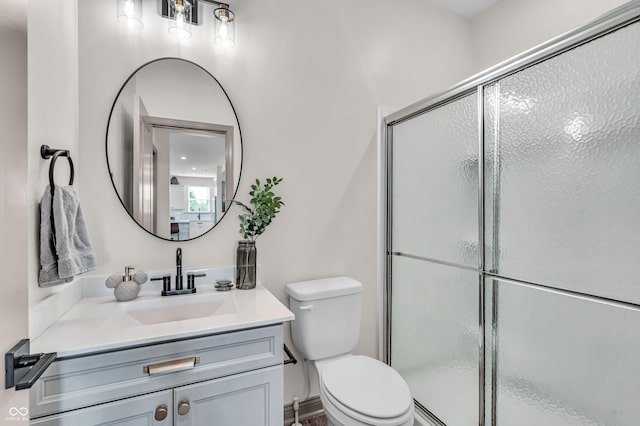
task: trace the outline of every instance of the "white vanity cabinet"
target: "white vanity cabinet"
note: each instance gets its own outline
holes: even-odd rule
[[[283,422],[283,387],[282,324],[201,337],[156,343],[137,347],[63,359],[55,362],[35,384],[30,393],[31,424],[40,426],[121,425],[239,426],[281,426]]]

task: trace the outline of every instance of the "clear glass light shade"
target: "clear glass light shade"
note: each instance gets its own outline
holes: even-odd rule
[[[132,26],[141,28],[143,27],[142,16],[142,0],[117,0],[117,18],[120,23]]]
[[[180,39],[187,39],[191,38],[191,28],[190,26],[192,9],[191,4],[185,1],[181,2],[175,2],[172,0],[168,0],[174,19],[169,20],[169,25],[168,30],[170,34]]]
[[[235,14],[225,6],[223,6],[214,10],[214,44],[225,47],[235,47]]]

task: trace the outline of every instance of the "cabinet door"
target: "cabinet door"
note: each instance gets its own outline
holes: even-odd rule
[[[283,414],[283,366],[279,365],[197,384],[181,387],[175,389],[174,408],[175,426],[237,426],[241,425],[252,426],[280,426],[284,423]]]
[[[170,199],[171,209],[186,209],[186,193],[184,185],[170,185]]]
[[[55,426],[104,425],[141,426],[171,426],[173,421],[172,390],[164,391],[104,404],[60,414],[45,417],[31,421],[30,424],[36,426]]]
[[[213,226],[213,222],[209,221],[190,221],[189,226],[189,238],[194,238],[199,236],[207,232]]]
[[[189,232],[189,224],[187,223],[179,223],[179,232],[180,230],[179,236],[179,240],[186,240],[190,239]]]

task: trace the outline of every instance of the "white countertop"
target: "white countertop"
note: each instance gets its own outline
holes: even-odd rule
[[[161,297],[157,292],[142,292],[138,298],[130,302],[117,302],[113,296],[83,298],[38,337],[31,342],[31,352],[57,352],[59,358],[117,349],[179,338],[193,337],[281,323],[295,319],[294,315],[273,295],[263,285],[258,285],[254,290],[240,290],[234,289],[229,292],[217,292],[211,287],[202,287],[196,294]],[[211,297],[215,294],[226,295],[233,304],[235,312],[191,319],[152,324],[144,324],[124,313],[125,304],[146,303],[159,299],[168,303],[183,298]]]

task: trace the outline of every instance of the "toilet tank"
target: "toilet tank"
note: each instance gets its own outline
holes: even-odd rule
[[[359,337],[360,325],[362,283],[347,277],[336,277],[287,284],[286,289],[289,296],[290,309],[295,315],[295,319],[291,324],[292,338],[295,346],[309,360],[317,360],[349,353],[354,349]]]

